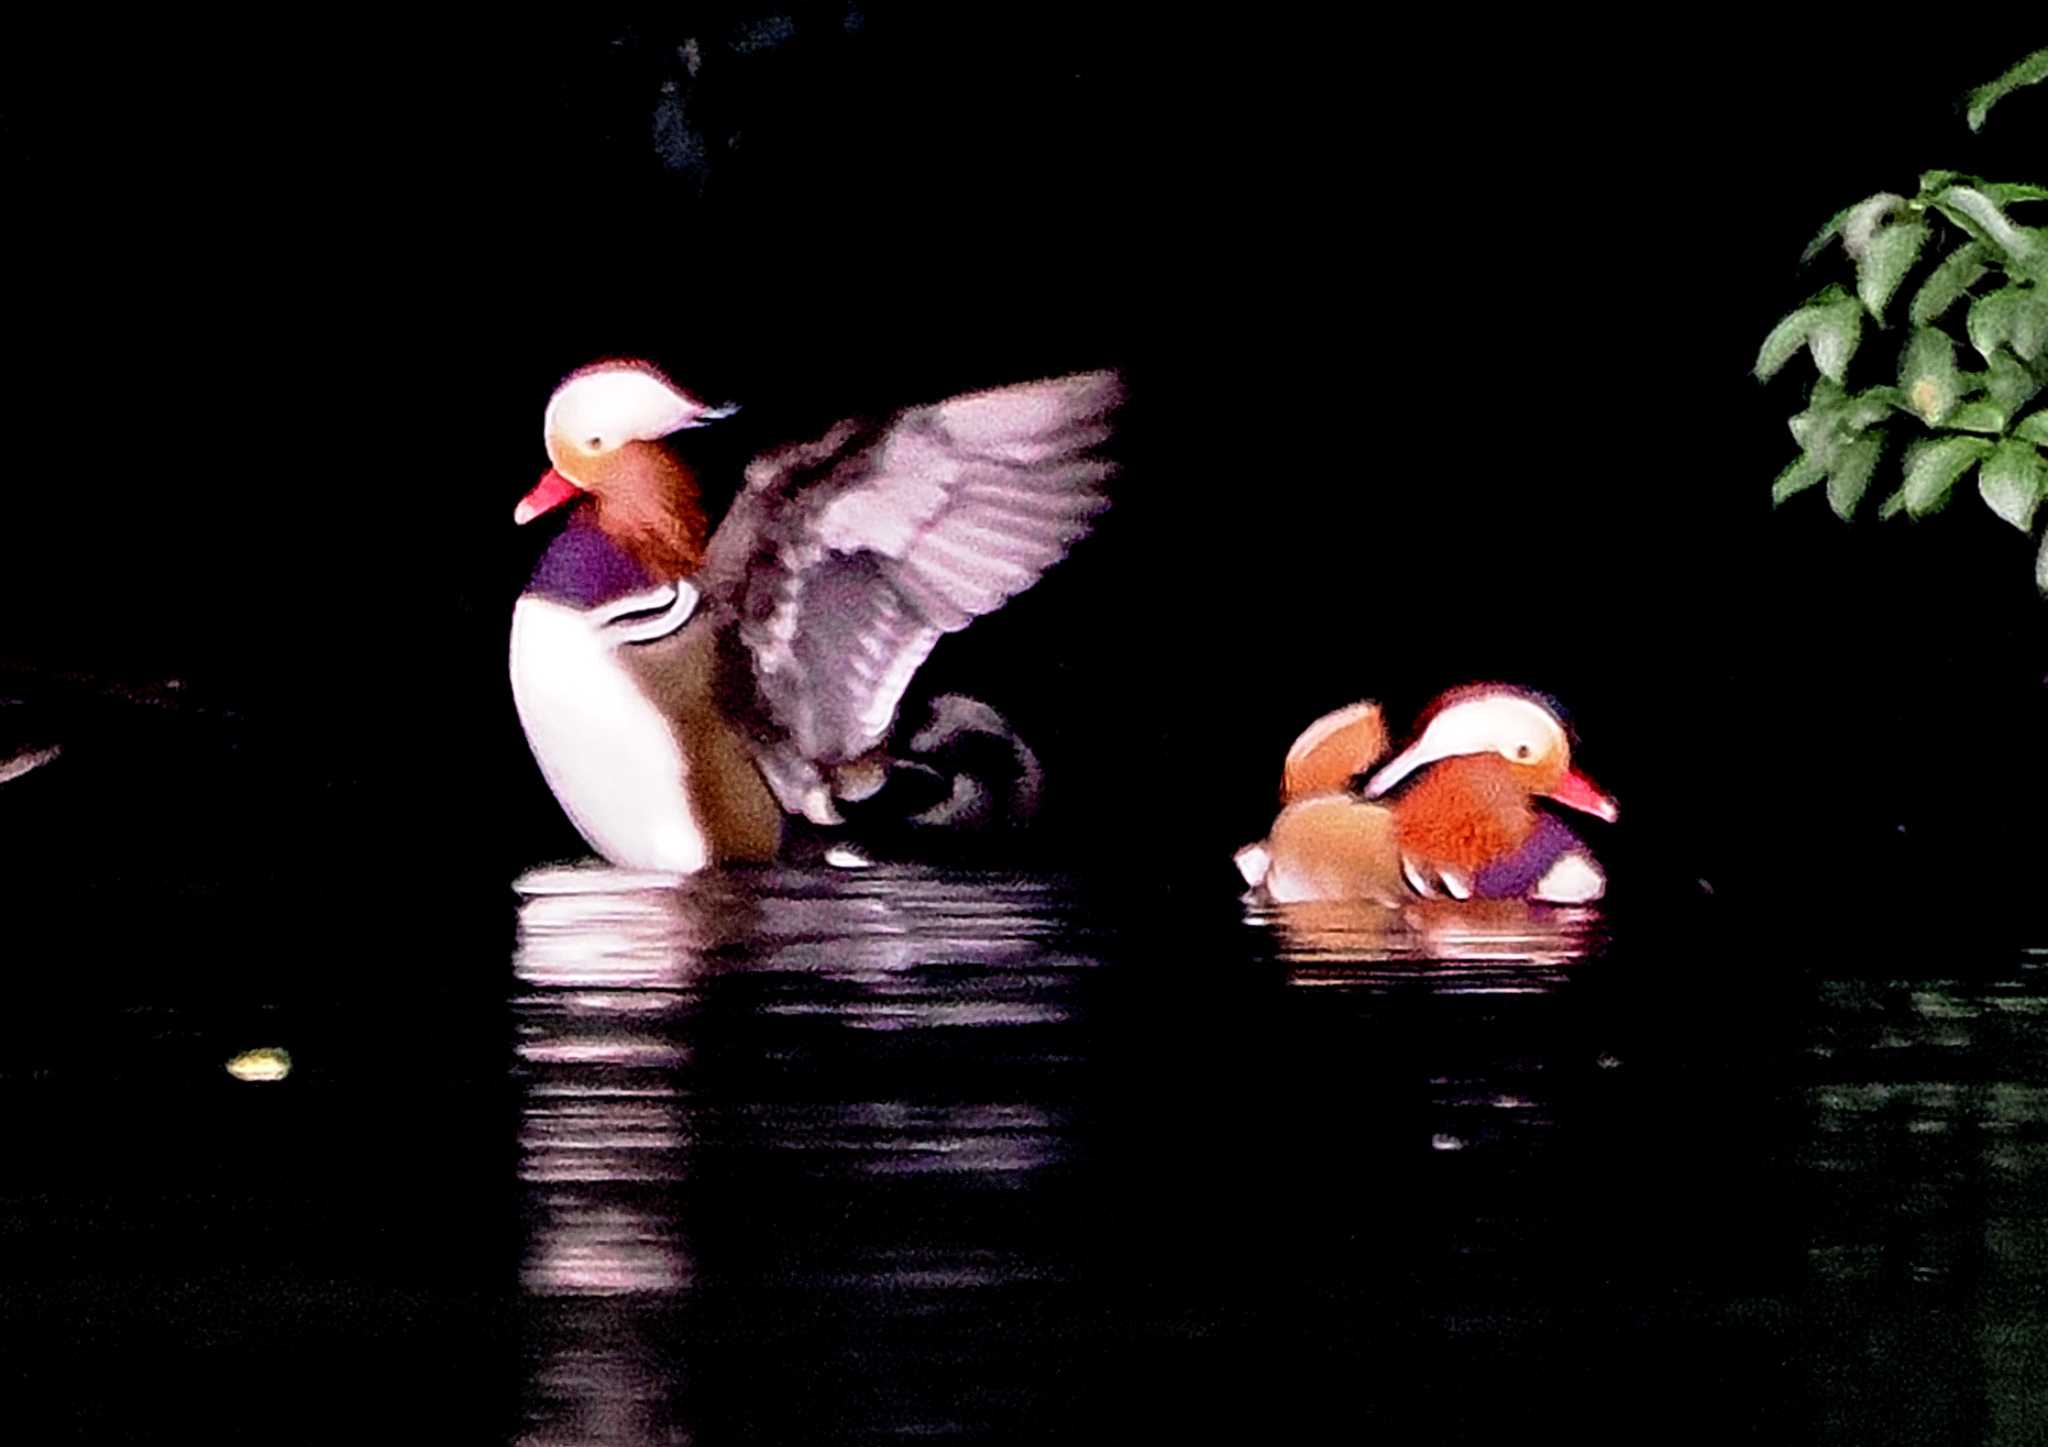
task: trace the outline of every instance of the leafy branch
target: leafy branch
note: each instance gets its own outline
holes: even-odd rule
[[[1973,468],[1982,500],[1998,517],[2031,536],[2048,498],[2048,408],[2039,398],[2048,384],[2048,227],[2028,222],[2048,219],[2048,186],[1986,180],[1940,170],[1921,176],[1915,196],[1879,193],[1840,211],[1806,249],[1808,261],[1837,243],[1854,268],[1854,289],[1831,284],[1775,325],[1761,347],[1754,370],[1767,381],[1804,349],[1818,372],[1804,410],[1789,420],[1800,453],[1773,484],[1774,504],[1824,483],[1829,506],[1846,521],[1854,517],[1887,455],[1899,448],[1898,484],[1878,510],[1881,519],[1903,511],[1915,519],[1940,511]],[[1864,350],[1867,323],[1902,340],[1890,381],[1850,390],[1849,366]],[[2043,49],[1971,95],[1968,114],[1973,130],[2002,96],[2048,77],[2048,50]],[[1906,283],[1918,274],[1901,324],[1885,320]],[[2044,532],[2036,567],[2036,584],[2048,594],[2048,532]]]
[[[1997,79],[1975,90],[1969,97],[1967,119],[1972,132],[1980,130],[1991,107],[2008,94],[2025,85],[2037,83],[2048,77],[2048,47],[2031,53]]]

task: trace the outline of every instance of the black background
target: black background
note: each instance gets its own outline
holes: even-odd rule
[[[2028,543],[1969,498],[1928,523],[1841,526],[1815,496],[1769,509],[1806,365],[1766,389],[1747,375],[1765,329],[1841,267],[1796,261],[1825,216],[1935,166],[2047,181],[2048,87],[2010,99],[1971,137],[1958,98],[2037,42],[1969,34],[1963,15],[1783,26],[1228,11],[1149,24],[1045,6],[971,21],[880,7],[796,13],[366,28],[319,18],[15,28],[0,54],[9,272],[0,638],[0,745],[61,739],[64,760],[0,789],[10,993],[0,1030],[10,1167],[0,1180],[0,1387],[54,1438],[188,1433],[483,1439],[518,1414],[535,1353],[572,1329],[517,1288],[534,1205],[518,1178],[523,1076],[505,1065],[538,1007],[507,995],[512,873],[578,849],[524,750],[504,680],[508,613],[545,534],[509,521],[541,467],[540,410],[560,374],[599,353],[645,353],[744,413],[687,443],[714,487],[757,448],[863,409],[1087,365],[1125,368],[1133,393],[1119,506],[1045,583],[937,651],[920,686],[968,688],[1014,716],[1049,763],[1044,859],[1102,873],[1015,939],[1045,937],[1044,980],[977,964],[931,972],[933,996],[1050,1002],[1069,1025],[869,1033],[842,1027],[861,995],[818,953],[708,971],[682,1042],[690,1159],[673,1201],[701,1273],[652,1352],[712,1441],[844,1436],[954,1394],[1037,1421],[1167,1421],[1189,1440],[1420,1396],[1444,1436],[1494,1415],[1776,1439],[1963,1440],[2037,1377],[2038,998],[1984,919],[2038,891],[2048,636]],[[1240,915],[1228,854],[1267,824],[1281,751],[1321,710],[1374,694],[1402,717],[1443,686],[1494,676],[1562,698],[1624,821],[1599,835],[1624,946],[1553,988],[1461,992],[1456,970],[1298,991]],[[1023,1194],[978,1193],[973,1172],[898,1179],[871,1169],[898,1141],[841,1130],[894,1102],[1048,1101],[1064,1161]],[[894,1274],[958,1245],[1001,1285],[910,1298]],[[295,1053],[286,1091],[237,1087],[220,1062],[269,1041]]]
[[[1372,695],[1404,716],[1444,685],[1495,677],[1546,689],[1572,708],[1582,764],[1624,804],[1604,848],[1641,887],[1785,901],[1848,888],[1992,901],[2037,879],[2048,641],[2028,543],[1970,498],[1931,522],[1839,525],[1815,495],[1770,510],[1807,364],[1765,389],[1746,374],[1765,329],[1843,265],[1797,266],[1802,243],[1839,206],[1936,166],[2040,180],[2048,96],[2022,92],[1972,137],[1959,98],[2027,48],[2011,37],[1726,25],[1658,33],[1608,22],[1347,19],[1254,11],[1143,22],[1042,7],[981,19],[830,6],[810,11],[358,29],[301,19],[18,32],[4,69],[12,282],[1,656],[135,707],[80,706],[76,754],[110,785],[41,814],[19,785],[17,852],[150,871],[400,855],[501,871],[576,849],[523,750],[503,676],[508,609],[544,536],[511,528],[510,507],[543,467],[537,421],[554,381],[595,354],[645,353],[744,413],[689,445],[715,489],[754,450],[847,413],[1075,367],[1121,366],[1133,390],[1119,508],[1044,585],[940,648],[920,684],[979,693],[1020,722],[1053,770],[1047,854],[1230,891],[1229,851],[1264,828],[1280,751],[1321,710]]]

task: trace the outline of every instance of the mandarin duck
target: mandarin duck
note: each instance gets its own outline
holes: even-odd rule
[[[816,439],[757,456],[717,530],[711,531],[694,474],[664,438],[724,417],[645,361],[598,362],[565,378],[546,407],[543,438],[551,467],[514,511],[519,524],[573,504],[513,610],[510,669],[515,706],[536,761],[566,815],[594,850],[619,867],[685,875],[718,863],[776,859],[792,816],[824,827],[844,823],[840,804],[872,798],[906,762],[886,752],[910,679],[938,641],[1027,588],[1092,526],[1114,467],[1101,453],[1122,389],[1113,373],[1088,373],[970,393],[874,421],[844,420]],[[948,735],[976,731],[1016,742],[1013,797],[1036,788],[1036,764],[992,709],[948,697],[908,748],[932,752]],[[961,774],[919,820],[941,824],[990,812],[984,782]]]
[[[1420,717],[1413,742],[1395,755],[1378,704],[1358,703],[1317,720],[1293,743],[1283,764],[1282,807],[1266,839],[1237,852],[1237,868],[1258,896],[1270,901],[1363,900],[1396,906],[1416,899],[1524,899],[1548,903],[1588,903],[1604,894],[1605,876],[1582,841],[1536,802],[1547,799],[1613,823],[1617,805],[1571,765],[1567,733],[1551,709],[1526,693],[1494,684],[1453,690],[1437,699]]]

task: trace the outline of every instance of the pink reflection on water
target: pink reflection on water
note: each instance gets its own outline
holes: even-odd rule
[[[1062,950],[1055,891],[1030,881],[883,868],[866,871],[738,870],[676,882],[594,868],[541,871],[520,881],[515,1012],[522,1097],[518,1144],[527,1225],[521,1282],[541,1327],[532,1380],[531,1440],[609,1442],[678,1440],[687,1296],[696,1272],[680,1204],[691,1196],[699,1065],[692,1048],[704,991],[714,983],[749,1003],[755,1023],[787,1016],[786,1038],[878,1041],[877,1032],[973,1032],[1005,1050],[1000,1031],[1060,1024],[1072,1013],[1070,982],[1093,961]],[[807,1175],[846,1181],[963,1179],[978,1189],[1016,1190],[1060,1158],[1064,1126],[1052,1111],[1018,1101],[851,1100],[827,1102],[750,1101],[745,1130],[759,1145],[800,1158]],[[986,1284],[978,1270],[891,1258],[857,1279],[865,1289],[974,1290]]]
[[[545,1295],[614,1295],[645,1292],[672,1293],[686,1285],[687,1265],[672,1233],[655,1228],[644,1213],[610,1204],[564,1202],[554,1229],[544,1237],[526,1267],[524,1280],[529,1290]]]
[[[1278,945],[1277,958],[1290,965],[1290,982],[1305,986],[1348,986],[1427,978],[1436,988],[1467,993],[1522,993],[1549,988],[1555,971],[1597,953],[1605,941],[1602,916],[1592,908],[1549,906],[1507,901],[1422,902],[1395,909],[1364,903],[1309,903],[1259,907],[1248,912],[1248,922],[1271,931]]]
[[[521,880],[522,901],[514,969],[523,991],[516,1000],[517,1063],[524,1085],[518,1141],[529,1228],[520,1279],[529,1298],[547,1304],[551,1326],[535,1368],[532,1441],[590,1444],[681,1440],[661,1327],[663,1306],[689,1287],[692,1259],[673,1210],[673,1184],[686,1176],[690,1143],[679,1078],[688,1061],[682,1028],[723,911],[694,907],[665,881],[639,880],[609,871],[565,870]]]

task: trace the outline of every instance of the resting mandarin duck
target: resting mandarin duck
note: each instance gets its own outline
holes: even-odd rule
[[[594,850],[619,867],[686,875],[713,864],[777,858],[790,815],[828,826],[843,822],[840,804],[874,795],[898,763],[885,750],[909,682],[938,641],[1028,587],[1092,525],[1113,467],[1101,454],[1121,392],[1114,374],[1090,373],[972,393],[874,422],[842,421],[817,440],[757,456],[720,526],[711,531],[694,474],[663,439],[727,414],[696,399],[648,362],[600,362],[568,376],[545,409],[544,440],[551,467],[514,513],[522,525],[567,503],[575,506],[514,607],[510,678],[521,723],[544,777],[567,815]],[[957,698],[929,729],[1004,729],[992,710]],[[972,813],[961,778],[931,816]]]
[[[1605,876],[1581,840],[1536,802],[1545,798],[1613,823],[1616,804],[1571,765],[1567,733],[1549,708],[1532,696],[1500,686],[1480,685],[1445,693],[1422,714],[1413,743],[1394,756],[1379,706],[1360,703],[1318,719],[1292,746],[1283,767],[1282,808],[1266,840],[1239,851],[1235,861],[1248,884],[1269,901],[1366,900],[1394,906],[1420,898],[1479,899],[1519,898],[1552,903],[1588,903],[1604,894]]]

